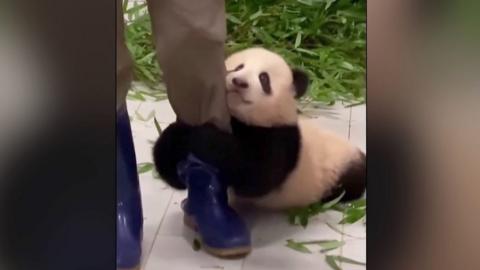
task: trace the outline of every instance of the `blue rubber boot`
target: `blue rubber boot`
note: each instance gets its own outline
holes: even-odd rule
[[[203,162],[194,156],[190,154],[185,161],[181,162],[178,166],[178,174],[188,188],[188,198],[182,202],[182,206],[184,213],[184,221],[186,225],[198,232],[202,241],[202,246],[207,252],[220,257],[239,257],[244,256],[250,252],[251,248],[250,234],[246,225],[237,213],[228,205],[227,186],[219,180],[220,175],[215,168]]]
[[[141,252],[141,246],[143,226],[143,218],[136,160],[129,118],[126,108],[123,108],[117,112],[117,268],[128,269],[135,268],[140,264]]]

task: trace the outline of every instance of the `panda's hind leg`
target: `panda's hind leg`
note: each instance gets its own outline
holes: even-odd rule
[[[345,194],[341,200],[343,202],[355,200],[361,198],[365,192],[366,188],[366,157],[364,153],[359,152],[359,157],[353,160],[348,164],[346,169],[343,171],[339,177],[337,184],[333,189],[328,196],[322,199],[322,202],[327,202],[332,200],[340,196],[345,190]]]

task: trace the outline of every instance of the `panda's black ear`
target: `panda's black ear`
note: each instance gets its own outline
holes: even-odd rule
[[[298,98],[302,97],[306,92],[309,84],[309,80],[308,76],[304,71],[297,69],[292,69],[293,77],[293,82],[296,94],[295,97]]]

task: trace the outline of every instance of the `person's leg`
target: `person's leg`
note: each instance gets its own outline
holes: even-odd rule
[[[148,4],[152,21],[158,59],[163,72],[170,102],[179,120],[167,128],[155,145],[154,152],[155,165],[162,178],[174,188],[188,188],[188,197],[182,205],[185,215],[185,223],[199,232],[206,250],[218,256],[238,256],[247,254],[250,250],[250,235],[244,222],[228,204],[227,195],[227,188],[234,175],[231,170],[235,165],[233,159],[237,157],[233,137],[230,133],[230,118],[226,103],[224,52],[226,33],[225,5],[223,0],[150,0]]]
[[[117,112],[125,103],[128,90],[129,90],[133,74],[133,63],[129,52],[127,46],[126,48],[124,33],[124,21],[122,4],[122,0],[117,0],[117,14],[116,29],[117,33],[116,44],[116,87],[116,104]]]
[[[117,0],[117,75],[117,120],[116,124],[117,130],[117,235],[117,268],[128,269],[137,267],[140,262],[143,219],[140,192],[133,141],[130,124],[125,102],[128,89],[130,85],[132,73],[132,62],[128,51],[124,43],[123,28],[123,15],[121,5],[121,1]]]
[[[214,124],[222,130],[230,130],[230,117],[226,106],[225,81],[224,48],[226,36],[226,24],[224,0],[156,0],[148,1],[157,53],[159,61],[167,88],[169,101],[178,117],[187,124],[194,125],[199,125],[209,122]]]

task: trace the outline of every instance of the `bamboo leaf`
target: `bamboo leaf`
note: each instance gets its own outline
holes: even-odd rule
[[[325,242],[327,243],[322,243],[318,244],[323,248],[321,251],[323,253],[327,252],[328,251],[334,250],[338,248],[343,246],[346,243],[343,241],[333,240],[335,241]]]
[[[336,249],[344,245],[345,243],[344,241],[334,240],[313,240],[315,241],[310,241],[296,242],[297,244],[304,245],[318,245],[322,247],[321,253],[322,252],[323,253],[328,251]]]
[[[338,265],[336,261],[334,256],[330,255],[326,255],[325,258],[327,264],[334,270],[342,270]]]
[[[131,15],[137,15],[139,12],[147,7],[147,3],[145,3],[139,4],[138,2],[134,2],[134,6],[125,10],[125,13]]]
[[[235,15],[229,14],[227,13],[226,17],[228,21],[229,21],[235,24],[242,24],[241,20],[234,16]]]
[[[258,11],[250,16],[249,19],[249,20],[253,20],[252,21],[259,17],[263,14],[261,6]]]
[[[340,66],[348,70],[352,70],[350,71],[354,70],[354,66],[351,63],[344,61],[340,63]]]
[[[298,243],[292,240],[287,240],[287,242],[286,246],[294,250],[304,253],[311,253],[311,251],[304,245],[300,243]]]
[[[323,208],[325,209],[329,209],[333,206],[337,204],[344,196],[345,195],[345,191],[343,191],[339,196],[331,201],[328,202],[323,204]]]
[[[314,240],[312,241],[304,241],[298,242],[298,243],[306,245],[314,245],[312,244],[319,245],[323,245],[323,244],[335,241],[338,241],[336,240]]]
[[[294,47],[297,48],[300,46],[302,39],[302,32],[298,32],[296,38],[295,42]]]
[[[140,174],[150,171],[154,168],[154,164],[150,162],[144,162],[146,163],[141,163],[137,165],[137,169],[139,174]]]
[[[158,122],[155,116],[154,119],[154,123],[159,136],[161,135],[162,131],[161,127]]]
[[[328,10],[333,3],[337,1],[335,0],[326,0],[325,10]]]
[[[366,214],[366,210],[364,209],[347,209],[345,212],[345,217],[341,220],[339,224],[352,224],[363,218]]]
[[[131,100],[143,101],[147,101],[146,100],[141,93],[134,91],[129,91],[127,95],[127,98]]]
[[[303,215],[301,216],[300,217],[300,225],[305,228],[306,227],[307,227],[309,219],[309,216],[307,215]]]
[[[297,0],[298,2],[308,6],[312,6],[313,4],[312,0]]]
[[[335,260],[340,262],[347,263],[351,264],[358,265],[366,266],[366,263],[357,261],[343,256],[337,255],[339,256],[332,256]]]
[[[295,48],[295,50],[299,51],[299,52],[307,54],[313,56],[317,56],[319,55],[315,52],[307,49],[299,48]]]
[[[339,229],[333,225],[328,222],[327,221],[327,226],[336,232],[342,235],[348,236],[352,238],[361,239],[365,239],[364,237],[360,237],[349,234],[343,232]]]

